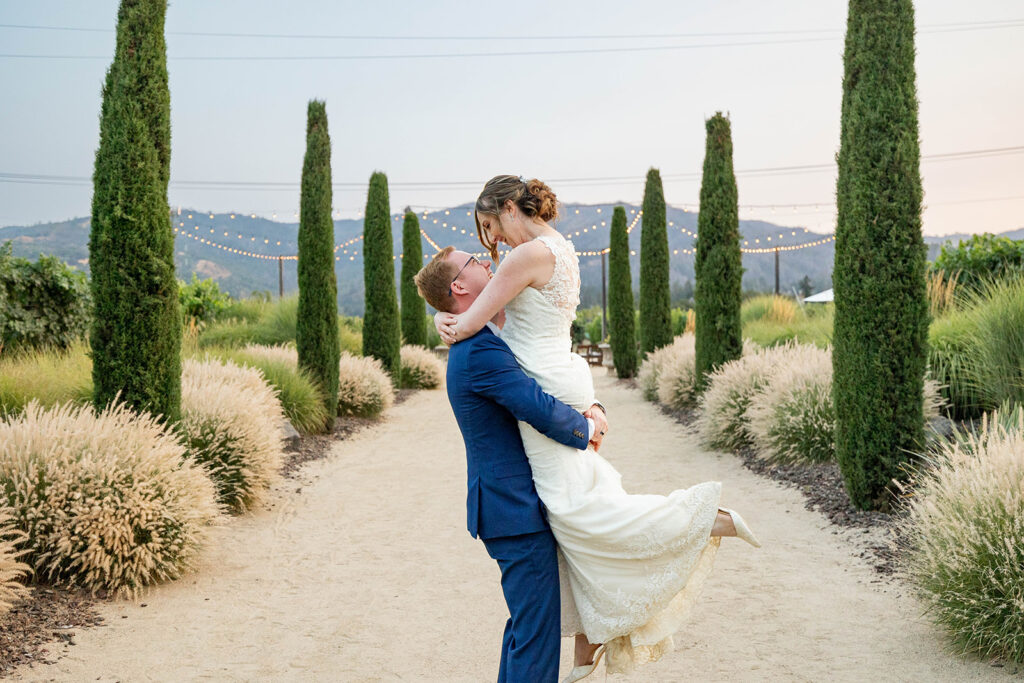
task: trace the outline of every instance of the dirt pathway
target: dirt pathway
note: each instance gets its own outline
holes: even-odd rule
[[[505,614],[497,567],[464,528],[465,460],[456,424],[443,392],[418,392],[391,412],[386,422],[336,444],[329,458],[305,467],[299,480],[280,485],[268,510],[236,520],[218,531],[198,573],[152,591],[141,602],[100,604],[109,626],[80,631],[56,663],[17,670],[14,680],[111,681],[185,680],[364,681],[494,681]],[[682,427],[602,372],[595,374],[599,398],[610,408],[612,427],[602,452],[621,470],[627,490],[659,494],[709,478],[724,482],[723,504],[740,510],[766,546],[759,550],[727,539],[689,627],[677,636],[677,651],[623,681],[844,681],[877,680],[930,681],[1009,680],[1008,671],[948,655],[940,633],[919,618],[920,609],[900,583],[882,582],[858,555],[857,539],[843,537],[818,514],[804,510],[801,494],[748,472],[734,456],[701,451]],[[563,640],[563,672],[569,664],[570,643]]]

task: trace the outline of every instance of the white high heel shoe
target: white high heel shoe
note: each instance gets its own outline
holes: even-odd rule
[[[566,678],[563,679],[562,683],[574,683],[588,676],[596,670],[597,666],[605,652],[605,645],[603,644],[594,651],[592,663],[575,667]]]
[[[720,507],[720,511],[729,515],[733,523],[736,530],[736,536],[755,547],[761,547],[761,543],[756,538],[743,519],[738,513],[732,510]]]

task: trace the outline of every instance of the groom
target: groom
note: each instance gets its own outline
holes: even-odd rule
[[[477,334],[452,346],[448,356],[447,392],[466,446],[468,483],[467,511],[469,532],[483,541],[489,555],[498,562],[502,575],[501,583],[510,615],[505,627],[498,683],[558,681],[560,622],[559,578],[555,542],[533,482],[517,423],[520,419],[555,441],[583,451],[592,437],[598,446],[607,428],[603,407],[596,404],[584,415],[547,394],[519,366],[507,345],[497,335],[504,314],[500,314]],[[414,277],[420,295],[437,310],[457,314],[469,308],[491,278],[490,263],[448,246]]]

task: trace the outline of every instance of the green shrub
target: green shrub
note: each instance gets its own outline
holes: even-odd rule
[[[256,344],[273,345],[295,342],[298,307],[298,296],[290,296],[273,303],[264,303],[241,308],[229,307],[222,322],[214,323],[201,331],[198,341],[199,348],[215,347],[239,347],[252,343]],[[228,317],[233,310],[246,313],[237,317]],[[255,320],[248,319],[251,314],[259,315]]]
[[[673,333],[675,337],[685,333],[688,325],[690,312],[688,310],[677,308],[673,308],[671,311],[671,325]]]
[[[0,617],[10,610],[14,603],[24,598],[29,594],[29,590],[21,582],[30,572],[30,567],[17,559],[26,551],[19,551],[17,547],[27,539],[27,535],[17,529],[13,523],[13,516],[11,510],[4,505],[4,499],[0,498]]]
[[[231,303],[231,296],[221,291],[218,282],[212,279],[200,280],[196,273],[192,273],[191,282],[178,281],[179,289],[179,298],[183,316],[186,320],[190,318],[202,322],[209,323],[221,317],[228,309]]]
[[[36,351],[17,356],[0,359],[0,416],[21,413],[31,401],[35,400],[45,408],[68,402],[83,404],[89,403],[92,398],[92,365],[85,342],[79,341],[74,343],[65,351]]]
[[[601,315],[598,315],[586,326],[586,333],[588,338],[592,344],[599,344],[604,341],[603,334],[603,320]]]
[[[170,106],[164,28],[167,4],[165,0],[122,2],[119,8],[115,52],[103,86],[98,145],[95,160],[89,244],[92,296],[95,308],[89,337],[93,361],[94,404],[101,409],[116,399],[138,410],[151,413],[173,423],[180,415],[182,322],[174,262],[174,240],[167,197],[170,168]]]
[[[837,221],[833,275],[835,311],[833,396],[837,421],[835,435],[838,460],[851,501],[859,508],[887,509],[893,500],[891,482],[903,476],[909,458],[925,446],[921,399],[926,366],[929,307],[925,277],[927,251],[922,236],[919,130],[915,64],[915,20],[912,0],[850,0],[847,24],[837,186]]]
[[[433,315],[425,315],[426,328],[427,332],[427,347],[432,349],[443,344],[434,324]],[[358,350],[351,350],[350,353],[358,353]]]
[[[647,174],[643,202],[641,227],[639,325],[640,347],[641,355],[645,356],[657,349],[672,343],[669,252],[668,247],[666,212],[662,181],[658,169],[650,168]]]
[[[66,404],[47,410],[31,403],[20,417],[0,423],[0,443],[4,443],[4,457],[0,459],[0,497],[14,512],[16,527],[27,535],[24,561],[33,567],[36,579],[61,585],[78,586],[91,591],[106,590],[114,596],[136,597],[148,585],[177,578],[193,567],[207,539],[208,526],[220,517],[214,486],[202,468],[185,457],[185,449],[172,432],[149,415],[131,412],[124,404],[116,404],[98,414],[91,407]]]
[[[742,352],[742,328],[740,320],[742,266],[741,261],[737,188],[733,166],[733,151],[730,120],[718,112],[706,121],[706,149],[703,167],[694,265],[696,282],[694,297],[696,317],[696,368],[698,389],[703,390],[708,374],[723,363],[739,358]]]
[[[636,312],[634,306],[631,271],[629,260],[629,243],[624,206],[615,206],[610,233],[610,241],[608,261],[608,322],[609,340],[617,376],[621,379],[632,377],[636,374],[637,368]]]
[[[787,323],[774,321],[769,318],[754,319],[744,324],[743,329],[744,338],[751,340],[761,346],[775,346],[789,342],[808,343],[823,348],[830,346],[833,334],[833,321],[834,307],[830,304],[813,306],[806,304],[802,310],[797,310],[792,321]]]
[[[275,391],[266,381],[258,369],[237,365],[214,358],[188,360],[184,363],[182,382],[182,416],[176,427],[187,448],[187,456],[204,467],[216,487],[219,502],[235,513],[250,509],[261,500],[277,475],[282,463],[282,427],[284,416]]]
[[[393,378],[400,379],[400,358],[401,336],[400,317],[395,285],[392,235],[387,176],[383,173],[375,172],[371,175],[364,219],[364,235],[363,246],[364,264],[365,306],[362,354],[379,359]]]
[[[988,233],[974,235],[967,241],[960,240],[955,248],[949,243],[943,245],[939,255],[931,266],[932,272],[941,272],[947,279],[958,275],[957,282],[968,289],[975,289],[989,282],[1007,277],[1016,277],[1024,274],[1024,240],[1012,240],[1004,236],[997,236]]]
[[[740,315],[743,325],[756,321],[764,321],[779,324],[791,324],[799,318],[803,318],[795,301],[787,297],[776,295],[757,295],[742,302]]]
[[[253,323],[258,321],[268,307],[273,305],[268,298],[258,295],[254,295],[247,298],[237,300],[231,299],[220,315],[218,319],[229,320],[236,320],[244,322]]]
[[[394,390],[390,376],[384,369],[380,361],[372,357],[360,357],[342,352],[339,367],[340,378],[338,414],[342,416],[377,417],[394,404]]]
[[[87,333],[91,315],[91,296],[86,276],[52,256],[41,256],[37,262],[11,257],[11,243],[7,242],[0,249],[0,353],[9,354],[30,350],[51,348],[66,349]]]
[[[300,221],[298,239],[298,273],[299,293],[296,317],[296,344],[299,366],[315,380],[323,393],[329,426],[333,423],[334,410],[337,400],[337,373],[340,350],[334,248],[334,224],[332,218],[331,151],[325,102],[311,99],[307,108],[306,149],[301,179]]]
[[[432,352],[419,345],[404,345],[401,350],[401,387],[412,389],[435,389],[442,386],[444,374],[443,364]]]
[[[298,368],[295,347],[283,346],[250,345],[242,349],[211,349],[210,353],[222,359],[257,369],[263,374],[264,378],[275,390],[285,415],[295,429],[303,433],[321,433],[327,429],[328,414],[321,390],[310,376]]]
[[[979,433],[946,444],[935,454],[927,457],[929,467],[923,467],[904,527],[910,545],[904,561],[907,573],[928,606],[927,613],[950,634],[959,651],[1024,663],[1024,411],[1018,407],[1016,412],[988,417]]]
[[[419,294],[414,281],[415,275],[423,266],[422,240],[417,216],[408,206],[404,213],[403,232],[403,253],[400,278],[401,282],[401,326],[404,343],[427,346],[426,302]],[[432,319],[429,326],[433,327]]]

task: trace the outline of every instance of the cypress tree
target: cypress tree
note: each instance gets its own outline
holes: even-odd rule
[[[669,255],[665,204],[660,174],[657,169],[651,168],[647,175],[643,202],[641,227],[640,324],[641,354],[646,354],[672,342],[670,285],[669,280]]]
[[[833,366],[837,457],[850,498],[859,508],[887,508],[891,498],[888,487],[892,479],[901,476],[904,463],[924,446],[922,398],[928,326],[928,308],[925,279],[926,251],[921,232],[922,197],[915,74],[914,14],[911,0],[851,0],[848,9],[837,189],[838,218],[833,279],[835,303]]]
[[[174,265],[174,240],[167,197],[170,156],[170,104],[164,35],[166,0],[124,0],[119,7],[115,55],[103,85],[100,121],[100,142],[96,153],[89,245],[92,295],[96,307],[90,337],[93,363],[94,403],[100,409],[120,395],[120,400],[137,410],[149,412],[173,423],[180,417],[181,379],[181,314]]]
[[[374,171],[370,180],[364,223],[364,264],[365,306],[363,332],[363,354],[378,358],[397,384],[400,377],[400,360],[401,330],[394,275],[393,245],[390,221],[389,196],[386,174]]]
[[[422,246],[418,219],[408,206],[405,211],[403,229],[403,259],[401,271],[401,324],[404,343],[427,346],[426,309],[425,302],[419,294],[413,279],[423,264]]]
[[[695,257],[696,370],[698,387],[703,387],[707,375],[721,364],[740,357],[742,350],[742,335],[740,314],[742,269],[738,220],[738,195],[733,166],[730,121],[719,112],[706,121],[706,150],[703,168]]]
[[[306,149],[301,180],[300,217],[298,236],[298,274],[299,296],[297,315],[296,338],[299,365],[315,379],[324,393],[331,428],[338,404],[340,345],[338,324],[337,297],[334,250],[334,226],[332,218],[332,179],[330,161],[331,150],[325,102],[310,100],[307,110]]]
[[[610,342],[616,373],[619,378],[628,378],[635,375],[637,367],[637,355],[635,333],[634,305],[629,257],[630,253],[627,229],[626,213],[623,206],[616,206],[613,212],[610,234],[609,263],[608,309]]]

